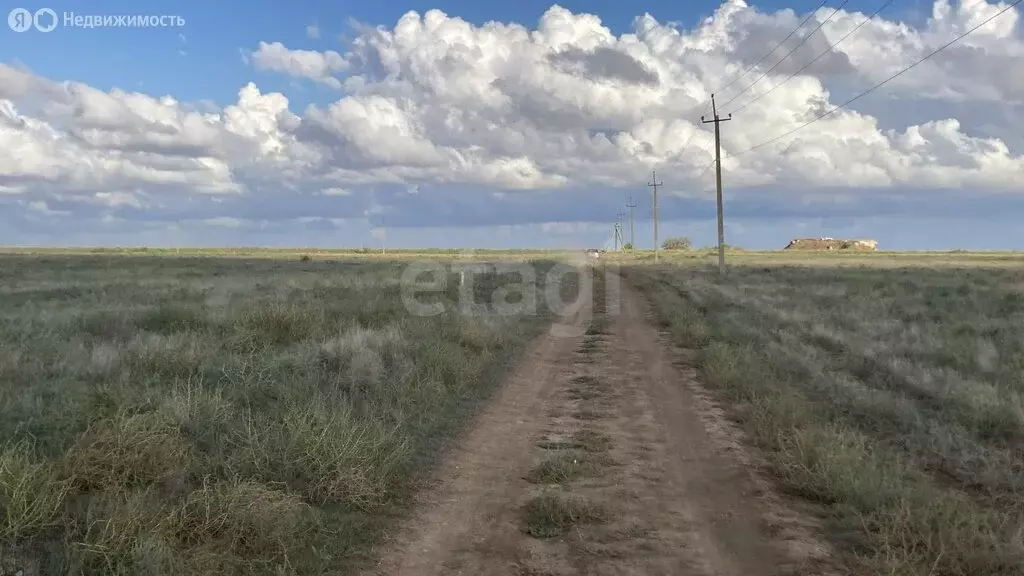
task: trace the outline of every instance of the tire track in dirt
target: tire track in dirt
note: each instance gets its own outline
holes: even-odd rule
[[[418,495],[417,512],[404,528],[385,543],[385,553],[371,573],[391,576],[474,575],[521,575],[519,564],[525,537],[519,521],[521,508],[528,494],[529,484],[522,476],[534,466],[534,443],[547,421],[547,408],[562,384],[572,377],[565,362],[579,343],[593,311],[583,305],[571,318],[565,318],[535,340],[488,404],[476,416],[458,445],[448,454],[435,474],[437,485]],[[581,287],[581,301],[588,304],[592,300],[586,285]],[[574,327],[580,335],[572,336]]]
[[[608,308],[602,335],[568,336],[551,333],[540,336],[487,407],[477,417],[460,444],[446,458],[438,474],[439,485],[422,493],[419,512],[387,546],[374,574],[404,576],[451,575],[567,576],[571,575],[774,576],[785,574],[828,574],[828,550],[813,537],[815,526],[785,507],[757,474],[755,461],[741,446],[734,428],[705,396],[694,374],[648,320],[650,310],[640,295],[615,277],[609,284]],[[603,521],[578,524],[559,537],[534,539],[523,531],[522,507],[548,487],[532,484],[525,479],[547,452],[537,445],[569,444],[582,433],[610,441],[601,450],[599,471],[563,483],[557,491],[583,497],[605,511]],[[572,326],[586,327],[592,318],[588,310],[572,319]]]
[[[705,395],[697,380],[697,373],[653,325],[647,302],[631,286],[621,286],[621,310],[615,321],[614,345],[609,348],[607,370],[617,376],[621,392],[631,398],[631,405],[609,428],[616,440],[632,446],[638,470],[623,481],[638,497],[627,506],[633,515],[649,517],[661,538],[663,561],[639,571],[615,570],[607,574],[658,574],[772,576],[784,574],[825,574],[829,551],[814,534],[812,523],[784,507],[757,473],[733,426]]]

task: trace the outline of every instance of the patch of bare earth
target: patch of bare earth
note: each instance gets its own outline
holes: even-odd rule
[[[586,329],[592,317],[607,319],[599,334],[566,336],[565,330],[541,336],[439,469],[437,485],[423,492],[416,516],[383,547],[381,561],[371,573],[382,575],[513,575],[517,576],[616,575],[772,576],[786,574],[830,574],[827,548],[813,536],[817,528],[772,493],[758,472],[759,462],[741,446],[735,429],[703,393],[684,356],[664,341],[648,320],[647,303],[627,285],[609,281],[607,306],[599,302],[595,315],[586,310],[571,320],[572,325]],[[539,502],[570,502],[587,512],[578,518],[537,527],[528,512]],[[568,475],[560,476],[544,465],[568,454]]]

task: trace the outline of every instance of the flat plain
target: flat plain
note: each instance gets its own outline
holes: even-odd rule
[[[657,309],[660,322],[680,346],[692,350],[704,384],[720,398],[767,459],[769,472],[782,489],[802,502],[814,502],[832,539],[862,573],[929,575],[1020,574],[1024,550],[1024,259],[1017,253],[892,254],[732,253],[726,278],[718,277],[715,257],[706,253],[664,256],[660,265],[624,266],[622,273],[645,293]]]
[[[541,301],[536,315],[461,314],[453,304],[437,316],[410,315],[402,301],[402,263],[388,259],[340,260],[261,253],[260,257],[156,256],[137,251],[134,255],[37,253],[0,256],[0,550],[0,574],[316,574],[351,568],[386,524],[403,506],[449,439],[500,380],[505,367],[544,325],[550,314]],[[475,293],[485,299],[507,280],[501,273],[476,275]],[[457,273],[451,273],[448,288],[435,299],[458,300]],[[542,273],[552,262],[529,263]]]
[[[438,251],[182,250],[74,251],[19,249],[0,259],[0,574],[449,574],[568,575],[587,574],[687,575],[876,574],[950,576],[1019,574],[1024,558],[1024,258],[1014,253],[823,253],[729,251],[729,272],[719,278],[712,250],[691,251],[605,255],[555,287],[566,299],[580,294],[584,308],[565,311],[540,304],[536,314],[461,313],[452,306],[436,317],[411,315],[401,296],[409,260],[529,262],[541,284],[556,259],[580,265],[583,256],[537,252]],[[515,273],[476,275],[472,298],[486,304],[500,288],[523,282]],[[457,301],[460,276],[453,270],[439,298]]]

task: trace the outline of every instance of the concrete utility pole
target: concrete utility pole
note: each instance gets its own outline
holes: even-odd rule
[[[704,120],[704,116],[700,117],[703,123],[714,123],[715,127],[716,159],[716,177],[717,199],[718,233],[719,271],[720,275],[724,275],[725,271],[725,251],[724,228],[723,202],[722,183],[721,160],[720,131],[720,123],[731,120],[731,114],[726,118],[723,119],[718,116],[713,93],[712,96],[713,120]]]
[[[617,214],[616,229],[616,233],[619,239],[619,244],[620,248],[624,249],[624,239],[622,233],[622,220],[626,214],[620,210]]]
[[[647,185],[653,188],[653,220],[654,242],[654,259],[656,264],[658,260],[658,252],[659,248],[658,243],[658,224],[657,201],[657,189],[659,186],[663,186],[663,182],[659,182],[656,177],[656,172],[652,170],[652,181]]]
[[[635,201],[630,197],[626,205],[630,208],[629,217],[630,215],[630,239],[631,253],[635,255],[635,246],[634,227],[634,223],[633,210],[637,205]]]

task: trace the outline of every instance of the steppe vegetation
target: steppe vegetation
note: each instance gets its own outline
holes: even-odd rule
[[[452,306],[438,316],[415,316],[403,303],[400,276],[416,253],[396,253],[385,258],[366,252],[242,249],[189,252],[126,250],[123,254],[26,250],[0,257],[0,574],[342,574],[370,561],[372,544],[403,515],[445,447],[552,313],[538,297],[538,315],[460,314]],[[651,251],[601,256],[650,299],[658,320],[680,346],[691,350],[702,379],[765,456],[769,471],[795,504],[812,504],[841,556],[859,574],[950,576],[1019,574],[1024,559],[1024,279],[1019,255],[1010,253],[769,253],[729,251],[729,274],[719,279],[710,249],[663,251],[656,266]],[[521,510],[525,533],[546,540],[579,527],[615,521],[611,513],[575,490],[610,470],[607,452],[624,438],[599,429],[610,381],[587,371],[566,384],[581,429],[570,436],[541,442],[534,469],[522,471],[536,493]],[[586,370],[605,354],[609,318],[598,308],[572,361]],[[485,303],[499,287],[522,280],[513,274],[476,274],[474,300]],[[459,273],[453,272],[442,294],[419,298],[457,300]],[[538,258],[541,253],[479,253],[488,260]],[[457,266],[466,253],[436,251],[428,256]],[[578,288],[570,275],[558,288],[567,300]],[[540,281],[553,262],[533,260]]]
[[[452,307],[436,317],[411,316],[403,305],[399,278],[405,263],[380,259],[355,262],[318,258],[231,258],[154,256],[136,252],[134,256],[37,254],[0,256],[0,574],[316,574],[350,569],[359,563],[381,530],[401,514],[443,447],[551,313],[541,297],[537,315],[460,314]],[[500,286],[521,281],[516,275],[493,273],[475,276],[475,298],[482,303]],[[456,299],[456,272],[439,298]],[[541,283],[552,262],[533,261]],[[575,288],[570,276],[560,288],[568,300]]]
[[[861,573],[942,576],[1019,574],[1024,563],[1024,277],[1019,254],[732,255],[727,276],[719,279],[710,254],[694,253],[659,265],[635,264],[622,266],[623,275],[649,297],[663,326],[681,347],[692,349],[704,381],[743,426],[751,442],[763,450],[775,479],[799,502],[813,501],[837,547]]]

